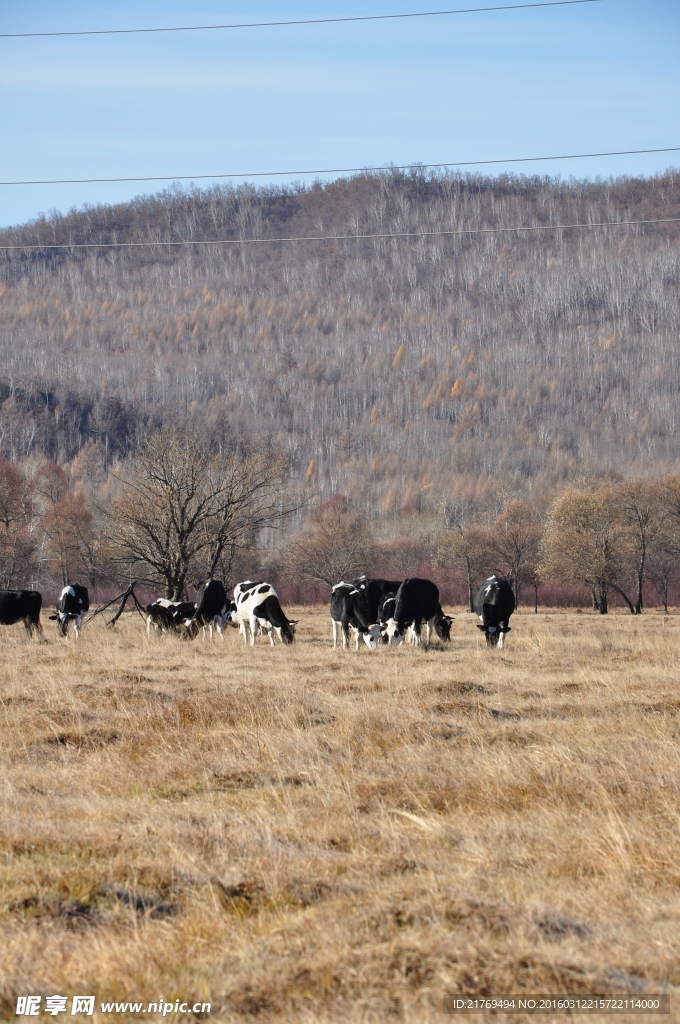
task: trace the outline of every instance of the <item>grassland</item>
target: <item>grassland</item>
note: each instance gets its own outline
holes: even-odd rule
[[[671,992],[671,1020],[680,1020],[680,691],[680,617],[518,612],[504,652],[487,652],[470,616],[458,610],[450,643],[426,650],[332,651],[327,611],[299,609],[298,644],[271,650],[265,637],[247,651],[234,630],[221,642],[148,641],[140,618],[125,614],[114,632],[94,620],[78,643],[58,641],[51,623],[46,644],[27,643],[21,625],[0,632],[0,1016],[13,1017],[18,994],[97,994],[97,1000],[209,999],[212,1021],[440,1021],[443,994]]]

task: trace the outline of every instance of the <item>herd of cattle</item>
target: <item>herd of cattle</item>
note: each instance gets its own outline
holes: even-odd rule
[[[342,581],[332,588],[330,602],[334,649],[342,632],[343,649],[349,645],[349,629],[354,630],[357,651],[362,640],[373,651],[381,644],[420,644],[422,626],[425,622],[427,644],[434,632],[444,641],[449,641],[452,618],[444,614],[439,599],[439,590],[431,580],[416,578],[394,581],[363,576],[349,583]],[[228,597],[221,581],[210,579],[199,587],[195,603],[158,599],[144,608],[148,635],[170,632],[193,639],[202,628],[204,638],[208,629],[211,640],[215,629],[223,638],[226,623],[239,629],[246,644],[254,645],[256,636],[266,632],[273,647],[275,633],[283,644],[294,643],[296,622],[286,617],[274,588],[266,582],[245,581],[235,586],[233,600]],[[482,583],[474,604],[488,646],[503,648],[515,602],[512,589],[505,579],[493,575]],[[40,616],[43,597],[38,591],[0,591],[0,624],[9,625],[23,621],[30,638],[35,628],[42,639]],[[57,621],[58,636],[68,637],[70,622],[74,623],[76,640],[80,634],[83,616],[90,608],[87,588],[79,584],[70,584],[63,589],[57,601],[56,613],[49,618]]]

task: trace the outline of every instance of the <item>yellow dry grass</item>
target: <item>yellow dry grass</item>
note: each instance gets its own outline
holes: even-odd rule
[[[299,609],[298,644],[271,650],[265,637],[249,650],[232,629],[223,642],[148,641],[140,617],[125,614],[116,632],[90,623],[79,643],[58,641],[50,623],[47,645],[26,642],[21,625],[0,632],[0,795],[0,1013],[11,1017],[19,994],[96,994],[100,1000],[209,999],[213,1021],[439,1021],[443,994],[671,992],[671,1019],[680,1020],[680,693],[678,689],[680,617],[517,612],[505,652],[487,652],[472,617],[458,609],[450,643],[425,650],[333,651],[326,609]]]

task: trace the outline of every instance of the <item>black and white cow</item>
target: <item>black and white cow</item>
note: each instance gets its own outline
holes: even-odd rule
[[[390,638],[387,631],[387,625],[390,619],[394,618],[396,607],[396,590],[394,593],[390,592],[384,594],[381,598],[378,609],[378,617],[381,633],[381,641],[386,644],[402,642],[403,637],[398,637]]]
[[[332,587],[330,599],[330,610],[333,634],[333,648],[337,647],[339,627],[342,631],[343,649],[349,646],[349,628],[354,629],[356,634],[356,649],[358,650],[362,638],[371,651],[377,649],[380,633],[378,621],[377,604],[373,615],[365,588],[360,589],[353,583],[340,582]]]
[[[151,627],[153,623],[155,636],[160,632],[171,632],[191,635],[186,623],[192,621],[197,605],[193,602],[186,602],[172,601],[163,597],[145,607],[145,612],[147,616],[147,635],[151,636]]]
[[[76,639],[79,639],[82,617],[89,609],[89,597],[87,588],[79,584],[71,584],[64,587],[56,603],[56,615],[49,617],[57,620],[58,636],[68,638],[70,623],[73,619]]]
[[[474,610],[481,620],[477,627],[485,632],[487,645],[491,647],[497,645],[499,649],[503,649],[505,636],[510,630],[508,623],[511,615],[515,609],[515,601],[512,588],[506,580],[494,575],[487,579],[482,583],[474,602]]]
[[[228,598],[222,581],[210,579],[198,587],[194,616],[187,626],[190,630],[194,624],[203,628],[203,638],[206,638],[206,625],[209,630],[210,639],[213,638],[214,627],[224,640],[223,625],[232,621],[236,614],[236,603]]]
[[[372,623],[379,622],[379,607],[384,596],[389,593],[396,595],[402,581],[392,581],[380,578],[370,578],[364,575],[358,579],[351,582],[366,598],[367,612]]]
[[[42,603],[42,596],[40,592],[27,590],[0,591],[0,624],[7,625],[12,625],[22,620],[29,636],[32,637],[33,628],[37,628],[39,639],[43,640],[43,633],[40,621],[40,614]]]
[[[262,581],[245,581],[236,585],[234,592],[234,598],[236,605],[236,613],[246,645],[248,644],[248,633],[250,629],[250,645],[254,647],[256,632],[260,629],[268,634],[271,646],[275,646],[274,633],[278,635],[280,642],[284,644],[291,644],[295,642],[295,627],[298,620],[288,620],[280,605],[277,594],[271,585]]]
[[[433,628],[441,639],[449,641],[452,618],[444,614],[439,601],[439,590],[433,582],[426,579],[410,578],[403,581],[397,593],[393,617],[385,624],[389,642],[402,642],[408,628],[410,632],[409,641],[416,645],[420,644],[422,623],[426,622],[426,642],[429,643]]]

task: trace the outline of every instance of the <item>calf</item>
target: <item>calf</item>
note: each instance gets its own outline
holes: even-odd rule
[[[441,639],[449,641],[452,618],[444,615],[439,599],[439,592],[437,586],[429,580],[416,578],[408,578],[402,583],[397,593],[393,617],[386,623],[386,631],[390,642],[402,642],[407,628],[410,627],[410,642],[419,645],[423,620],[426,624],[426,642],[429,644],[433,628]]]
[[[49,618],[57,620],[58,636],[68,638],[70,623],[73,619],[76,640],[79,639],[82,617],[89,609],[89,597],[87,588],[79,584],[71,584],[63,588],[56,605],[56,615]]]
[[[210,579],[198,587],[195,611],[192,622],[202,627],[204,640],[206,636],[206,625],[209,630],[210,639],[213,639],[213,629],[216,628],[220,636],[224,639],[223,628],[224,621],[229,622],[236,611],[236,604],[227,598],[226,591],[221,581]]]
[[[42,603],[42,596],[38,591],[22,590],[16,591],[0,591],[0,624],[11,625],[22,620],[30,639],[32,636],[33,627],[37,629],[39,638],[43,640],[43,633],[40,621],[40,614]]]
[[[482,583],[474,602],[474,610],[481,620],[477,627],[485,633],[488,647],[498,646],[499,650],[503,648],[505,635],[511,630],[508,624],[511,615],[515,609],[515,601],[512,588],[506,580],[494,575]]]
[[[338,634],[338,627],[342,628],[343,648],[349,646],[349,627],[354,628],[356,635],[356,647],[358,651],[361,638],[371,650],[377,649],[380,632],[378,621],[377,607],[372,617],[365,590],[359,589],[352,583],[340,582],[332,588],[330,600],[330,609],[333,633],[333,647],[337,648]]]
[[[274,633],[278,635],[280,642],[284,644],[294,644],[296,620],[288,620],[280,605],[276,592],[271,585],[262,581],[245,581],[236,586],[234,590],[237,617],[240,621],[245,643],[248,644],[248,632],[250,628],[250,645],[254,647],[256,632],[258,627],[267,632],[270,640],[271,646],[275,646]]]
[[[147,634],[151,636],[151,627],[153,623],[155,636],[160,632],[172,632],[180,634],[189,632],[186,622],[192,622],[196,607],[195,602],[179,602],[161,598],[145,607],[147,618]]]

